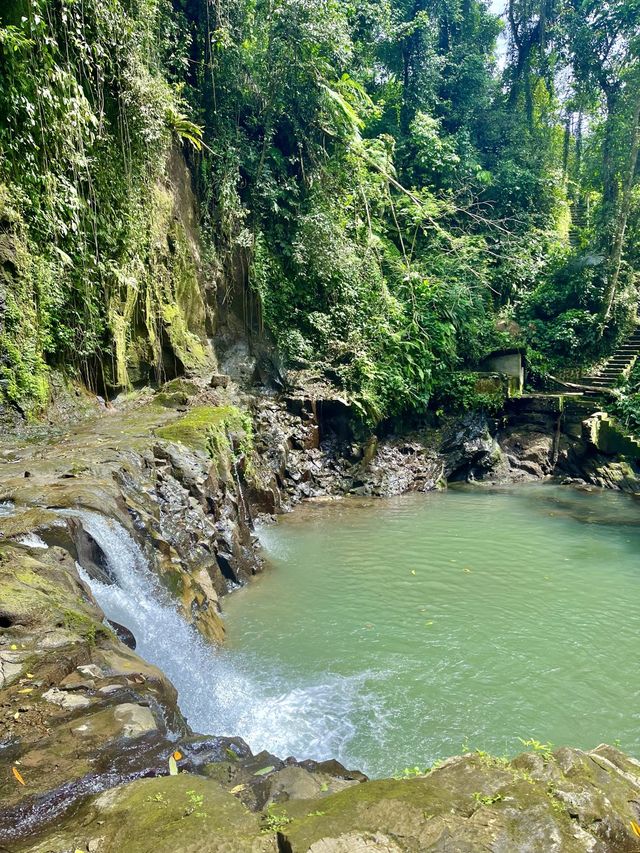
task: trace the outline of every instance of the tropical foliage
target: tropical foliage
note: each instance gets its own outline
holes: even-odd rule
[[[74,362],[89,376],[117,387],[130,379],[127,364],[136,358],[135,324],[144,326],[149,354],[137,359],[161,367],[161,328],[173,286],[157,293],[152,276],[157,192],[172,144],[180,145],[193,168],[201,207],[201,232],[226,301],[244,306],[246,326],[255,334],[270,334],[289,368],[318,370],[347,391],[369,420],[424,409],[431,399],[451,393],[451,375],[507,341],[527,347],[538,376],[598,358],[624,331],[637,299],[633,278],[640,263],[638,161],[640,98],[640,5],[634,0],[509,1],[504,21],[479,0],[228,0],[4,0],[0,5],[0,178],[5,184],[2,218],[24,248],[29,310],[4,322],[1,364],[5,395],[18,402],[43,396],[26,378],[46,374],[46,363]],[[10,348],[26,328],[34,344],[31,354]]]

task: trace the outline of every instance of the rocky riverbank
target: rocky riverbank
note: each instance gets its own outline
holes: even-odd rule
[[[638,846],[632,823],[640,818],[640,765],[610,747],[523,756],[510,763],[475,754],[450,761],[417,779],[371,782],[331,761],[321,764],[253,754],[240,739],[195,734],[181,714],[175,689],[164,674],[134,653],[136,639],[122,626],[106,622],[86,579],[112,585],[109,556],[87,527],[86,514],[96,513],[121,527],[140,547],[148,564],[182,615],[211,643],[223,641],[220,598],[262,568],[252,528],[254,516],[282,512],[300,500],[353,494],[386,495],[443,487],[449,479],[481,479],[497,482],[536,478],[574,465],[583,483],[587,479],[580,455],[598,470],[597,455],[568,436],[557,437],[547,424],[500,423],[475,414],[398,437],[359,435],[347,401],[304,385],[285,395],[247,395],[221,379],[212,385],[175,379],[158,392],[142,391],[106,408],[86,400],[82,419],[78,405],[48,427],[33,427],[3,438],[0,472],[0,749],[5,770],[0,779],[0,849],[15,851],[227,850],[334,851],[503,850],[632,851]]]

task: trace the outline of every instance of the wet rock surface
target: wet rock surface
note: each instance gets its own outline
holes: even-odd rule
[[[292,853],[421,853],[425,851],[508,851],[512,853],[601,853],[637,850],[637,837],[632,829],[638,817],[640,790],[640,765],[610,746],[601,746],[590,752],[564,748],[552,754],[524,754],[511,761],[475,754],[449,759],[426,775],[411,779],[363,782],[329,779],[333,787],[306,776],[301,767],[273,768],[261,784],[272,793],[266,801],[247,809],[243,801],[244,786],[193,774],[136,780],[90,797],[42,835],[35,834],[12,849],[19,853],[47,853],[51,850],[77,850],[116,853],[123,850],[145,851],[201,851],[205,853],[276,851]],[[273,797],[287,790],[286,799]]]
[[[175,597],[184,616],[213,642],[221,642],[224,632],[218,599],[232,586],[247,580],[262,567],[254,547],[250,517],[242,511],[242,487],[233,475],[225,448],[213,458],[200,442],[191,443],[189,433],[178,433],[182,440],[172,441],[155,437],[169,424],[179,424],[182,414],[158,405],[151,396],[122,411],[110,410],[101,417],[70,430],[51,441],[9,442],[2,446],[4,464],[0,466],[0,501],[13,504],[16,511],[0,518],[0,541],[25,545],[60,546],[94,579],[110,584],[106,558],[73,511],[94,511],[117,521],[138,541],[158,576]],[[219,405],[194,406],[194,410],[214,414],[225,409]],[[206,437],[208,425],[205,418],[199,434]]]

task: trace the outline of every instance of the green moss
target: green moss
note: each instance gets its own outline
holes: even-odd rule
[[[64,610],[64,627],[68,630],[80,635],[91,646],[95,645],[97,636],[102,633],[102,627],[91,618],[74,610]]]
[[[45,335],[40,316],[40,308],[43,270],[38,263],[38,259],[31,254],[23,233],[24,225],[18,213],[8,204],[8,191],[5,185],[0,184],[0,255],[0,300],[3,304],[3,316],[0,325],[0,403],[5,402],[18,407],[28,416],[35,414],[46,405],[49,395],[48,370],[44,359]]]
[[[227,850],[231,851],[272,850],[276,846],[257,844],[257,839],[266,837],[260,835],[259,817],[249,813],[235,797],[225,791],[215,782],[188,774],[135,781],[102,796],[103,805],[98,811],[90,805],[67,817],[56,831],[55,849],[85,849],[88,841],[98,836],[103,839],[101,850],[105,853],[120,853],[125,850],[146,853],[185,850]],[[30,840],[28,849],[34,853],[42,853],[52,847],[49,841]]]
[[[184,579],[178,570],[174,571],[162,572],[161,579],[166,589],[171,593],[172,597],[180,599],[184,592]]]
[[[236,437],[239,451],[249,457],[253,450],[253,437],[251,420],[248,414],[233,406],[225,406],[219,407],[204,406],[194,408],[184,417],[165,426],[160,427],[155,431],[159,437],[169,441],[181,443],[189,447],[207,452],[213,460],[224,459],[231,451],[230,432]]]

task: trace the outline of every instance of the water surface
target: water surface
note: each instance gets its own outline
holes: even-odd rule
[[[640,505],[637,500],[610,492],[584,493],[563,487],[537,484],[499,489],[465,488],[386,500],[351,500],[304,506],[260,532],[272,568],[248,587],[225,599],[228,646],[221,654],[227,669],[241,675],[244,696],[227,696],[228,725],[257,749],[266,748],[283,755],[334,757],[377,776],[408,766],[425,766],[466,746],[508,755],[520,751],[519,737],[589,748],[603,741],[616,742],[632,753],[640,753],[640,681],[637,677],[640,617]]]

